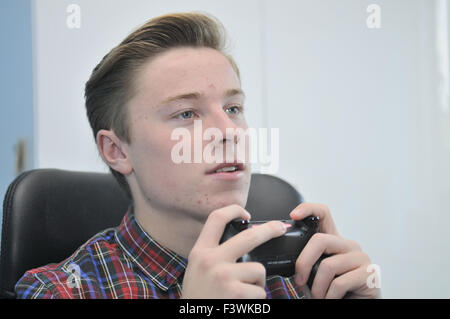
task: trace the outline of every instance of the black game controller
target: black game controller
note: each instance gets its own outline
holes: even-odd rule
[[[280,220],[287,225],[287,229],[283,236],[274,238],[257,247],[237,260],[239,262],[261,262],[265,267],[267,276],[273,275],[290,276],[295,275],[295,262],[303,249],[309,240],[319,229],[319,218],[314,216],[310,216],[300,221],[288,220]],[[266,223],[266,221],[235,220],[226,225],[220,244],[242,231]],[[318,268],[321,261],[330,255],[323,254],[316,262],[312,268],[307,284],[311,288]]]

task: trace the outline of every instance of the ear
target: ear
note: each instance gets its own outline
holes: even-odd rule
[[[133,170],[131,162],[123,143],[115,134],[113,131],[103,129],[99,130],[96,136],[96,141],[98,150],[104,162],[113,169],[124,175],[130,174]]]

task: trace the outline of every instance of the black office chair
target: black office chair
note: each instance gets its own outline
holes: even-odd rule
[[[102,230],[119,225],[129,205],[129,201],[112,176],[106,173],[78,172],[55,169],[36,169],[22,173],[10,185],[4,199],[1,249],[0,254],[0,297],[5,298],[15,298],[14,285],[27,270],[51,263],[57,263],[67,258],[80,246],[91,237]],[[282,218],[287,218],[290,211],[302,202],[302,197],[291,185],[274,176],[253,173],[246,209],[251,213],[254,220],[264,220]]]

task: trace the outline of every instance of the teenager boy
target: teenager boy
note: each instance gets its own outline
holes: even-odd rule
[[[311,292],[313,298],[378,297],[380,291],[367,285],[369,258],[355,241],[344,239],[339,235],[327,206],[321,204],[303,203],[291,211],[290,218],[297,220],[314,214],[320,218],[320,233],[314,235],[297,259],[295,276],[288,278],[277,276],[266,277],[265,269],[259,262],[236,263],[236,259],[261,244],[286,232],[284,224],[276,220],[245,231],[219,245],[225,225],[234,219],[250,219],[250,214],[245,209],[250,181],[250,167],[248,163],[230,162],[225,165],[236,167],[234,172],[217,172],[224,165],[203,161],[191,163],[175,163],[172,152],[177,141],[171,138],[175,129],[184,128],[194,136],[194,121],[201,121],[203,130],[215,127],[225,138],[215,141],[214,150],[220,152],[239,142],[239,135],[227,136],[226,129],[247,129],[244,113],[244,98],[237,64],[224,50],[225,36],[220,23],[210,16],[196,13],[162,15],[147,22],[109,52],[95,68],[85,88],[87,114],[100,155],[132,202],[120,226],[98,233],[64,261],[27,271],[15,286],[18,298],[305,298],[303,287],[316,260],[324,253],[332,255],[321,262]],[[203,147],[208,141],[201,141]]]

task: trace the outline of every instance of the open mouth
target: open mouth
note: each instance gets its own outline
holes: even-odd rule
[[[213,169],[207,172],[207,174],[211,174],[226,173],[230,174],[236,172],[245,170],[244,169],[244,165],[241,163],[224,163],[217,166]]]

